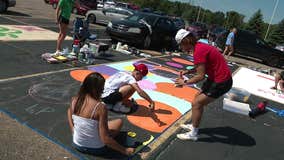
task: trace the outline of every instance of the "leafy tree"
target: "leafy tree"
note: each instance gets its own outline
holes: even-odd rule
[[[246,28],[247,30],[255,32],[256,34],[262,37],[264,37],[265,31],[264,32],[264,27],[265,25],[263,20],[263,16],[261,12],[261,10],[258,10],[257,12],[253,14],[253,15],[248,22],[246,26]]]
[[[270,36],[269,34],[268,38],[269,36],[268,41],[273,43],[276,44],[284,44],[284,19],[282,19],[275,27],[273,30],[273,26],[271,30],[272,30]]]
[[[226,15],[225,22],[224,26],[229,29],[229,28],[238,27],[242,25],[244,23],[243,20],[245,16],[234,11],[228,11],[230,12],[226,12]]]

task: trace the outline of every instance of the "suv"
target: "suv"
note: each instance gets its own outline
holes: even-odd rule
[[[10,7],[14,7],[16,4],[16,0],[0,0],[0,13],[6,12],[9,6]]]
[[[275,49],[270,46],[262,39],[254,33],[249,31],[243,30],[238,30],[234,41],[235,51],[236,55],[243,57],[260,60],[266,64],[273,67],[282,67],[284,64],[284,53],[276,49]],[[225,44],[226,38],[229,32],[227,31],[215,40],[218,47],[223,48],[224,48]]]
[[[138,45],[144,48],[148,48],[152,45],[156,45],[160,47],[171,49],[176,46],[175,42],[174,37],[177,31],[177,29],[174,24],[170,17],[149,13],[139,12],[123,20],[118,20],[110,22],[107,27],[106,31],[110,36],[112,40],[124,42],[135,45]]]

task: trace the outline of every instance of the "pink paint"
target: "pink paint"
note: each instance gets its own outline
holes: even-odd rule
[[[269,77],[267,77],[260,75],[256,75],[259,77],[269,80],[273,81],[275,80]]]
[[[156,84],[148,80],[140,80],[142,81],[138,81],[138,85],[141,87],[139,88],[151,90],[155,90],[157,88]]]
[[[173,62],[166,62],[166,64],[172,67],[179,68],[183,68],[183,66],[177,63]]]

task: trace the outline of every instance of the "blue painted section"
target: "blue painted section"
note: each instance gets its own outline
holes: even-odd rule
[[[152,90],[145,90],[150,97],[155,101],[157,101],[168,105],[176,109],[182,114],[184,114],[191,109],[191,103],[183,99],[179,98],[176,97],[171,95],[156,91]],[[136,92],[132,97],[132,98],[137,99],[141,99],[141,98]]]

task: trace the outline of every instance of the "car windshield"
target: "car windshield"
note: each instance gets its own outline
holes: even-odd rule
[[[135,14],[127,18],[129,21],[140,22],[142,21],[140,20],[143,20],[149,24],[149,25],[153,25],[154,22],[156,18],[155,16],[152,16],[144,14]]]

